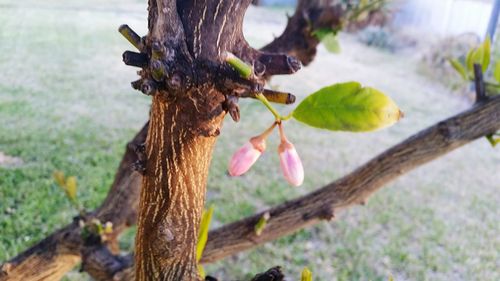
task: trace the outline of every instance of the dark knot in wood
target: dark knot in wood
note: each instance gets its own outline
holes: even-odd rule
[[[277,267],[272,268],[267,271],[263,273],[258,274],[250,281],[280,281],[284,280],[284,275],[282,272],[281,267],[277,266]]]

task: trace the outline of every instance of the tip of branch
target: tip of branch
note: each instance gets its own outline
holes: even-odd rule
[[[272,268],[267,271],[263,273],[258,274],[251,280],[254,281],[280,281],[284,280],[284,275],[282,272],[281,267],[277,266],[277,267]]]
[[[4,275],[8,275],[12,268],[12,264],[7,262],[2,265],[1,264],[0,271],[0,276]]]
[[[301,69],[302,65],[300,61],[296,58],[292,56],[288,56],[287,58],[287,62],[289,67],[292,72],[293,73],[294,73]]]
[[[129,29],[129,26],[127,24],[123,24],[119,26],[118,30],[121,34],[124,30]]]

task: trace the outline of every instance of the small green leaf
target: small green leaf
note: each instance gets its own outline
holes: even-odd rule
[[[255,232],[256,235],[259,236],[263,233],[262,232],[266,226],[267,223],[270,218],[270,214],[271,213],[267,212],[260,217],[254,228]]]
[[[388,281],[394,281],[394,279],[392,275],[393,274],[389,275]]]
[[[337,36],[332,33],[329,34],[323,38],[322,42],[327,50],[331,53],[340,53],[341,51],[340,43],[339,42]]]
[[[481,61],[483,72],[486,72],[489,66],[491,58],[491,41],[489,36],[486,36],[486,38],[482,45],[483,52],[483,56]]]
[[[466,60],[466,65],[469,72],[473,73],[473,64],[474,64],[473,60],[473,56],[475,52],[475,48],[473,48],[467,53]]]
[[[253,72],[253,68],[249,65],[233,54],[228,52],[226,54],[226,62],[232,66],[240,75],[242,78],[249,79],[251,76]]]
[[[482,72],[486,72],[489,66],[491,58],[491,42],[489,36],[488,36],[482,44],[476,48],[472,48],[468,53],[466,58],[466,62],[467,68],[471,73],[474,73],[474,64],[480,64],[482,67]]]
[[[105,223],[104,228],[104,234],[111,234],[113,231],[113,226],[112,222],[109,222],[109,221]]]
[[[484,59],[484,55],[485,49],[484,51],[483,45],[482,45],[478,47],[473,54],[472,58],[473,66],[474,64],[478,64],[482,65],[482,69],[484,69],[483,61]],[[474,71],[473,68],[472,66],[472,71]],[[484,73],[484,70],[483,71]]]
[[[64,173],[60,171],[54,171],[53,174],[53,178],[57,185],[62,188],[65,189],[66,184],[65,179]]]
[[[329,34],[334,33],[334,30],[331,28],[321,28],[313,31],[312,34],[317,37],[319,41],[321,41]]]
[[[321,42],[330,53],[340,53],[341,50],[339,41],[338,40],[336,31],[330,28],[322,28],[314,31],[313,33]]]
[[[299,104],[292,114],[295,119],[310,126],[335,131],[350,131],[355,132],[370,131],[389,126],[395,123],[402,117],[402,113],[394,102],[388,97],[379,91],[370,87],[363,88],[357,81],[337,84],[323,88],[309,96]]]
[[[301,276],[301,281],[310,281],[314,280],[312,278],[312,273],[307,267],[303,269]]]
[[[496,145],[500,143],[500,138],[496,138],[495,135],[496,134],[491,134],[486,136],[487,140],[489,141],[492,146],[492,147],[496,147]]]
[[[196,252],[197,256],[197,261],[200,261],[201,258],[208,239],[208,233],[211,220],[214,208],[211,206],[209,209],[204,211],[202,215],[198,237],[197,250]]]
[[[468,80],[467,77],[467,72],[465,68],[458,60],[454,59],[450,59],[449,61],[450,63],[453,67],[461,76],[464,80]]]
[[[77,187],[77,182],[76,177],[72,176],[66,179],[66,186],[65,190],[67,195],[70,200],[74,202],[76,201]]]
[[[495,66],[493,71],[493,75],[495,79],[499,84],[500,82],[500,62],[497,62]]]
[[[490,96],[499,95],[500,93],[500,86],[499,84],[486,82],[485,85],[487,95]]]

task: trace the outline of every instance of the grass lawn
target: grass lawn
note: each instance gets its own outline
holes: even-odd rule
[[[150,99],[133,90],[129,83],[136,79],[135,69],[121,63],[121,52],[132,47],[116,32],[119,25],[125,22],[144,35],[146,31],[146,1],[93,0],[75,3],[71,1],[0,0],[0,153],[21,159],[22,163],[0,165],[0,264],[71,220],[75,213],[61,191],[54,185],[51,176],[55,169],[78,177],[80,199],[89,210],[96,207],[106,195],[127,142],[147,119]],[[206,267],[207,272],[224,280],[245,279],[274,265],[282,265],[291,280],[297,279],[304,265],[312,270],[316,280],[386,280],[390,273],[398,280],[500,280],[500,207],[500,154],[489,146],[486,140],[479,140],[402,177],[375,195],[365,207],[355,207],[340,214],[335,222],[321,224]],[[247,175],[237,179],[228,178],[224,172],[230,154],[250,137],[261,132],[272,122],[272,117],[257,101],[241,101],[242,120],[237,125],[227,119],[216,148],[209,178],[208,203],[215,206],[213,227],[233,221],[310,191],[336,179],[415,132],[470,106],[468,102],[454,95],[447,89],[416,74],[417,56],[405,54],[394,55],[363,46],[350,36],[341,36],[343,51],[340,55],[330,55],[321,48],[316,61],[293,77],[278,77],[270,83],[274,86],[295,93],[299,99],[325,85],[352,80],[375,87],[392,96],[406,114],[406,118],[392,128],[369,134],[334,133],[310,129],[291,121],[286,126],[289,138],[296,145],[306,170],[305,184],[298,188],[289,187],[280,175],[277,153],[278,138],[274,135],[268,144],[268,150]],[[248,41],[259,47],[279,33],[286,19],[284,11],[250,8],[245,28]],[[133,243],[133,228],[121,238],[123,250],[129,250]],[[75,271],[68,275],[67,280],[87,280],[86,276]]]

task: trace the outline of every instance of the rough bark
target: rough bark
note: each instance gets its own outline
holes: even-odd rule
[[[346,11],[342,4],[337,0],[299,0],[297,7],[293,16],[289,17],[287,25],[283,33],[270,43],[262,48],[263,51],[274,53],[285,53],[299,59],[306,66],[314,60],[317,52],[317,47],[320,42],[318,38],[314,35],[314,31],[325,28],[336,30],[341,29]]]
[[[124,60],[132,65],[142,67],[140,85],[143,92],[153,95],[149,129],[145,149],[144,175],[141,192],[135,250],[135,280],[198,280],[196,253],[197,238],[201,214],[204,207],[206,182],[212,153],[229,100],[236,100],[243,91],[263,91],[263,74],[293,73],[298,69],[296,60],[285,55],[264,54],[251,48],[243,38],[242,27],[244,14],[252,0],[234,1],[225,0],[187,1],[150,0],[149,5],[149,33],[142,43],[133,44],[142,52],[134,57],[145,57],[146,63],[129,63],[140,59],[129,60],[130,52],[125,52]],[[252,66],[258,64],[263,71],[259,75],[253,74],[249,79],[241,79],[238,73],[224,62],[228,51]],[[233,118],[238,119],[236,105],[233,101],[231,105]]]
[[[83,242],[80,238],[81,229],[77,223],[72,223],[49,235],[44,239],[4,264],[0,273],[0,280],[39,280],[46,277],[57,279],[73,268],[80,260]],[[103,222],[109,221],[113,222],[113,236],[117,237],[125,228],[136,223],[141,181],[141,174],[133,171],[131,167],[141,170],[144,163],[138,159],[138,147],[145,142],[147,131],[147,123],[129,144],[116,174],[115,179],[105,200],[98,209],[90,213]],[[243,81],[235,81],[227,78],[222,84],[232,86],[236,85],[243,88],[240,92],[242,97],[253,97],[253,92],[249,90],[256,85]],[[295,98],[287,93],[278,93],[264,89],[264,93],[270,101],[285,103],[292,103]],[[241,42],[240,48],[236,53],[250,61],[256,57],[266,54],[257,52],[249,47],[245,42]],[[142,79],[132,83],[133,87],[147,94],[152,94],[156,81],[146,81]],[[263,77],[270,71],[266,67],[275,72],[294,72],[287,69],[283,70],[269,63],[256,62],[256,73],[259,67],[262,72],[257,75]],[[219,24],[223,24],[226,16],[222,12],[221,7],[215,10],[206,11],[200,8],[200,11],[213,16]],[[174,86],[183,78],[178,75],[171,75],[169,85]],[[151,6],[149,14],[157,14],[158,8]],[[111,243],[112,252],[116,253],[118,249],[115,243]],[[228,24],[226,30],[239,30]],[[289,48],[286,54],[294,53],[294,48]],[[277,55],[285,61],[289,56]],[[153,26],[154,21],[150,17],[149,26]],[[138,48],[143,48],[143,42],[139,42]],[[205,31],[197,30],[197,34],[207,32]],[[270,56],[261,56],[268,61]],[[124,53],[124,59],[127,64],[127,59]],[[269,48],[268,52],[276,52]],[[157,2],[152,0],[151,5]],[[162,51],[161,45],[158,51]],[[202,63],[200,67],[206,67]],[[139,65],[143,66],[144,62]]]
[[[355,204],[364,204],[368,197],[394,179],[414,169],[479,138],[500,130],[500,96],[479,102],[469,110],[427,128],[382,153],[344,177],[321,188],[314,192],[279,205],[263,212],[221,227],[209,232],[209,238],[201,262],[208,263],[216,261],[315,224],[323,220],[333,220],[336,211],[346,208]],[[133,281],[133,274],[131,265],[127,265],[114,275],[114,280]],[[264,213],[269,213],[270,217],[264,229],[260,235],[255,235],[255,225]],[[109,264],[115,264],[124,258],[108,253],[107,258]],[[102,271],[110,270],[105,267]]]

